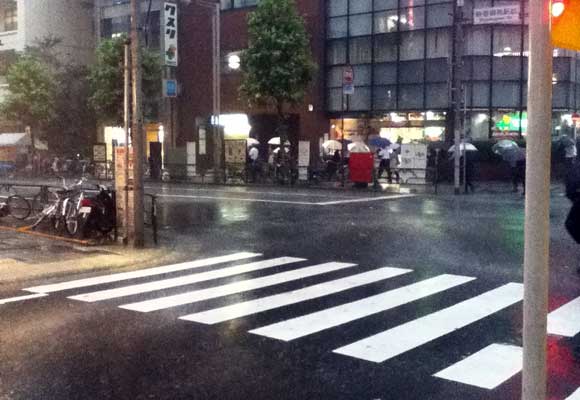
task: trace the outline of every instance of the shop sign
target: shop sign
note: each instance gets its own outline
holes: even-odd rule
[[[173,98],[177,97],[177,81],[173,79],[164,79],[163,82],[163,96],[167,98]]]
[[[93,146],[93,161],[99,163],[103,163],[107,161],[107,149],[106,144],[102,143],[104,144],[97,144]]]
[[[246,140],[225,140],[225,160],[226,164],[246,164],[246,154],[247,144]]]
[[[527,117],[527,113],[525,112],[522,113],[521,120],[518,112],[514,113],[504,114],[500,120],[494,125],[496,129],[503,132],[508,131],[515,131],[520,132],[520,125],[523,132],[527,131],[527,126],[528,122]]]
[[[504,5],[502,6],[479,8],[475,8],[473,11],[473,22],[475,25],[482,24],[521,24],[520,11],[520,5]]]
[[[178,19],[177,4],[165,2],[164,5],[164,23],[163,27],[164,31],[164,53],[165,65],[170,66],[178,66]]]

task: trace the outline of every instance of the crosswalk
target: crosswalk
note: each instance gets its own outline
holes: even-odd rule
[[[173,309],[179,314],[180,306],[187,306],[178,318],[191,323],[213,325],[277,310],[271,316],[282,315],[269,325],[250,327],[248,334],[282,342],[298,341],[314,334],[319,338],[332,338],[334,344],[343,327],[360,326],[363,332],[367,318],[438,295],[445,295],[454,288],[461,288],[472,296],[457,303],[407,321],[380,332],[367,332],[363,337],[330,350],[338,357],[344,356],[365,363],[381,364],[402,356],[413,357],[413,350],[446,337],[520,303],[523,297],[523,284],[515,282],[509,282],[481,293],[473,283],[476,277],[446,274],[417,279],[413,270],[387,266],[371,269],[345,262],[312,263],[303,258],[293,257],[264,258],[261,253],[241,252],[159,267],[73,280],[25,288],[28,295],[0,300],[0,305],[23,300],[45,297],[53,293],[63,292],[69,299],[82,302],[110,302],[122,309],[144,313]],[[522,347],[499,343],[486,344],[481,349],[440,371],[433,371],[433,377],[488,390],[495,389],[522,370]],[[573,338],[580,333],[580,297],[568,302],[549,314],[548,334]],[[289,317],[281,311],[298,303],[300,315],[293,314]],[[305,312],[314,300],[323,300],[325,308]],[[217,299],[221,305],[208,306],[203,302]],[[580,389],[567,398],[580,400]],[[341,300],[340,294],[350,294],[349,301]],[[402,286],[396,278],[407,280]],[[373,288],[367,295],[364,288]]]

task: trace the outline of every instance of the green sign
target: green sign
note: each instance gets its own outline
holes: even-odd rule
[[[495,127],[497,130],[504,131],[520,131],[520,125],[522,132],[526,132],[528,123],[527,114],[526,112],[522,112],[520,120],[520,112],[515,112],[513,113],[504,114],[498,122],[496,122]]]

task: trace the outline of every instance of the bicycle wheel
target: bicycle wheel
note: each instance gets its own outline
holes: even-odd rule
[[[13,195],[8,198],[6,203],[7,205],[9,214],[16,219],[21,220],[27,219],[31,212],[31,208],[30,204],[27,199],[19,195]]]
[[[36,215],[43,211],[46,206],[54,204],[58,201],[58,196],[53,192],[48,191],[45,195],[39,193],[35,195],[32,201],[31,206],[32,212]]]
[[[70,236],[74,236],[78,233],[80,224],[79,214],[74,201],[70,201],[66,203],[64,215],[64,223],[65,229]]]

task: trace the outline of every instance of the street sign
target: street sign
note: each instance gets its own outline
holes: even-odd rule
[[[177,81],[173,79],[164,79],[163,82],[163,96],[168,98],[172,98],[177,97]]]
[[[353,84],[354,80],[354,71],[352,67],[353,66],[348,65],[344,67],[343,74],[343,85]]]
[[[521,24],[520,5],[504,5],[502,6],[479,8],[475,8],[473,11],[473,22],[475,25],[486,24]]]
[[[353,84],[344,84],[343,87],[343,94],[346,95],[353,95],[355,91],[354,86]]]

